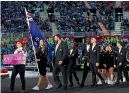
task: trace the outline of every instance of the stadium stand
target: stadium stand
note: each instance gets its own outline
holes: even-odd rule
[[[123,1],[121,4],[122,7],[124,11],[129,11],[129,1]]]
[[[121,24],[122,29],[125,30],[129,30],[129,19],[125,18],[124,18]]]
[[[42,31],[51,31],[50,25],[47,21],[47,20],[45,21],[41,20],[41,18],[39,14],[39,12],[42,12],[44,10],[43,1],[41,2],[37,1],[33,2],[32,1],[28,2],[16,2],[18,1],[13,2],[9,1],[5,1],[4,3],[4,0],[1,4],[2,13],[1,18],[2,19],[1,22],[2,27],[1,28],[1,32],[5,33],[8,32],[26,32],[28,31],[28,27],[27,26],[25,14],[24,7],[26,7],[26,8],[31,14],[31,15],[36,22],[38,24]]]
[[[90,1],[89,3],[93,9],[97,9],[98,13],[99,13],[102,20],[102,21],[105,25],[108,30],[113,30],[114,29],[115,17],[115,2],[113,1],[100,1],[96,2],[94,1]]]
[[[10,42],[6,41],[6,40],[7,38],[6,37],[10,38],[10,36],[1,37],[3,38],[1,40],[6,42],[2,42],[1,46],[1,51],[5,54],[10,54],[14,52],[15,48],[14,42],[15,38],[19,38],[23,36],[19,35],[19,34],[24,32],[28,32],[28,26],[27,26],[25,14],[24,7],[26,7],[27,11],[31,13],[31,15],[36,22],[40,28],[42,32],[52,32],[49,19],[48,20],[44,20],[41,18],[39,13],[45,11],[44,4],[48,5],[49,8],[53,8],[54,10],[54,12],[59,12],[60,14],[60,18],[55,19],[55,22],[57,26],[58,31],[69,32],[93,32],[97,33],[102,32],[102,29],[98,26],[98,22],[100,21],[105,25],[108,30],[114,30],[115,18],[114,12],[115,10],[115,2],[113,1],[100,1],[94,2],[96,1],[90,1],[88,2],[90,5],[92,9],[97,9],[97,14],[95,15],[89,12],[88,8],[86,6],[83,1],[74,2],[73,0],[72,2],[66,1],[65,2],[61,1],[55,2],[51,1],[47,2],[39,1],[24,1],[20,2],[14,1],[15,2],[7,1],[2,1],[1,4],[1,13],[2,11],[1,18],[1,32],[4,33],[14,33],[14,37],[13,40]],[[34,56],[31,42],[29,41],[27,42],[26,43],[26,49],[28,53],[27,63],[35,62],[34,61]],[[127,30],[129,29],[129,19],[125,18],[122,22],[122,29]],[[125,11],[129,10],[129,3],[127,2],[122,2],[122,6]],[[79,49],[82,44],[79,43]]]

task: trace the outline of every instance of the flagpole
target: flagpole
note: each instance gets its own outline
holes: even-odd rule
[[[31,38],[31,40],[33,48],[35,60],[35,62],[37,62],[36,58],[37,59],[36,57],[36,53],[34,45],[32,38],[32,35],[30,34]],[[30,32],[30,28],[28,19],[26,18],[29,30],[29,32]],[[27,15],[27,11],[25,7],[24,7],[26,15]],[[37,66],[38,71],[39,73],[38,63]]]

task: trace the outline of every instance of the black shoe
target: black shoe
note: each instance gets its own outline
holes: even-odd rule
[[[61,85],[56,88],[57,89],[61,89],[62,85]]]
[[[122,83],[123,81],[123,79],[119,79],[121,80]]]
[[[96,84],[91,84],[93,85],[89,85],[92,87]]]
[[[97,84],[92,84],[91,87],[97,87]]]
[[[106,84],[104,80],[101,80],[102,84]]]
[[[126,81],[129,82],[129,78],[127,78]]]
[[[117,82],[115,84],[117,85],[121,83]]]
[[[8,91],[5,93],[14,93],[14,91]]]
[[[73,87],[75,85],[71,84],[70,83],[69,87]]]
[[[19,93],[25,93],[25,90],[21,90],[21,92]]]
[[[80,84],[78,80],[77,84],[80,86]]]
[[[80,87],[84,87],[84,84],[80,84]]]
[[[64,86],[60,89],[63,90],[67,90],[67,86]]]

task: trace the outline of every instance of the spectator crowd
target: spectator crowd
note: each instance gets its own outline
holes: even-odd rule
[[[100,1],[94,2],[96,1],[90,1],[88,2],[92,9],[97,9],[96,14],[97,15],[92,14],[88,9],[83,1],[76,1],[78,2],[70,1],[64,1],[66,2],[60,1],[51,1],[47,2],[43,1],[21,1],[23,2],[17,1],[2,1],[1,4],[1,32],[4,33],[13,33],[28,32],[28,27],[26,21],[25,9],[23,8],[26,8],[28,12],[30,12],[32,17],[35,21],[41,30],[41,31],[46,32],[52,32],[52,31],[49,20],[43,20],[40,15],[40,12],[44,12],[45,10],[44,4],[48,5],[48,7],[54,9],[54,13],[58,13],[60,14],[60,18],[56,18],[55,16],[55,22],[57,26],[58,31],[71,32],[96,32],[94,33],[102,32],[102,29],[98,26],[98,22],[101,21],[109,31],[114,29],[115,19],[115,2],[113,1]],[[2,43],[1,46],[1,51],[6,54],[10,54],[14,52],[15,49],[14,42],[10,43]],[[26,45],[27,46],[26,49],[28,52],[28,56],[27,61],[30,62],[34,61],[33,56],[34,56],[31,42],[27,42]],[[129,29],[129,19],[125,18],[122,22],[122,28],[125,30]],[[129,11],[129,2],[122,2],[122,6],[124,10]],[[79,48],[81,52],[81,48],[79,46]],[[21,36],[16,36],[19,37]]]

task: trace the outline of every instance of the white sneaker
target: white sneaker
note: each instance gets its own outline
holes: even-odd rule
[[[109,78],[107,82],[109,85],[111,82]]]
[[[115,80],[113,80],[113,84],[115,84]]]
[[[114,83],[118,80],[114,79]]]
[[[53,87],[52,84],[48,84],[48,86],[44,89],[51,89]]]
[[[113,85],[114,83],[114,81],[110,81],[110,85]]]
[[[126,82],[126,78],[124,76],[123,78],[123,82]]]
[[[107,80],[105,80],[105,83],[107,83]]]
[[[97,82],[98,85],[102,84],[101,80],[99,80],[98,84]]]
[[[37,86],[36,85],[35,87],[31,89],[35,90],[39,90],[39,87]]]

